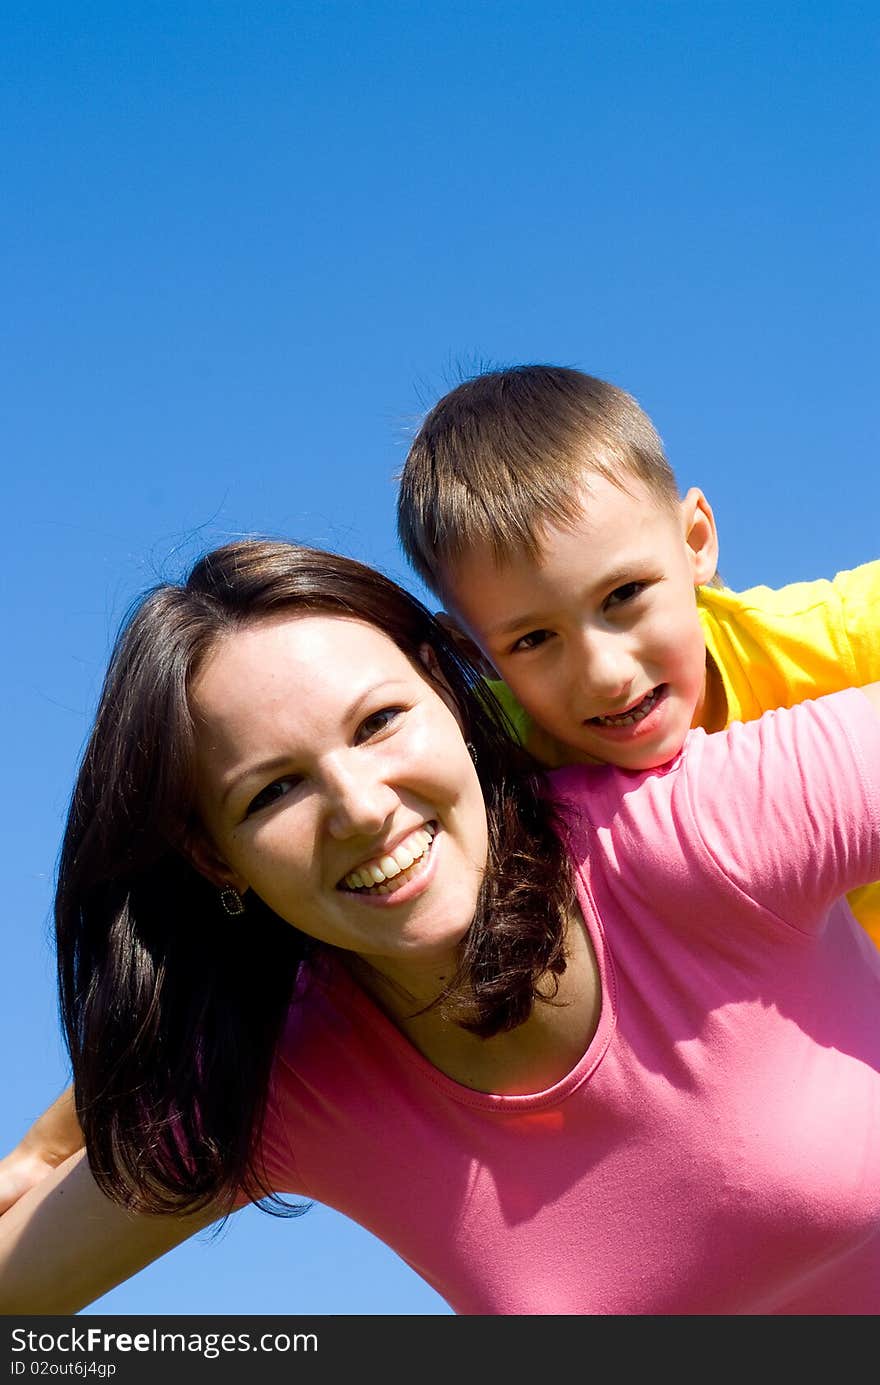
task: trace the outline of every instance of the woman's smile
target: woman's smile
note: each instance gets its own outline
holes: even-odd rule
[[[415,880],[420,890],[427,883],[429,866],[432,862],[432,847],[438,824],[431,822],[406,835],[402,842],[370,860],[346,875],[337,888],[371,899],[399,896],[403,890],[407,899],[412,893],[404,888]]]
[[[211,649],[193,680],[190,699],[197,726],[199,807],[219,859],[215,880],[256,894],[282,918],[319,941],[353,952],[375,967],[395,970],[452,958],[474,916],[487,858],[488,838],[482,790],[450,698],[422,666],[415,664],[377,627],[343,616],[309,614],[268,617],[222,637]]]

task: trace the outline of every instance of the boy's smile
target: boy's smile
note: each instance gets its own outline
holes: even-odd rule
[[[489,551],[467,553],[444,578],[445,598],[537,726],[559,745],[562,760],[610,762],[629,769],[654,768],[677,754],[691,725],[700,722],[706,687],[706,646],[696,607],[695,587],[713,577],[718,554],[713,514],[701,492],[692,489],[675,508],[662,505],[638,479],[628,476],[626,492],[598,473],[590,473],[579,521],[572,526],[545,525],[535,558],[522,550],[497,563]]]

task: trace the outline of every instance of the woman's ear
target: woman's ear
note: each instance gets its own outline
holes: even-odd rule
[[[196,828],[187,838],[184,849],[186,855],[195,870],[211,883],[219,889],[230,887],[236,890],[241,896],[248,887],[246,882],[225,863],[213,844],[201,828]]]
[[[435,651],[429,643],[425,642],[420,645],[419,652],[419,659],[433,682],[438,685],[438,689],[446,700],[450,695],[448,685],[442,671]]]
[[[425,642],[419,647],[419,658],[438,694],[452,713],[459,725],[463,729],[463,722],[458,706],[440,666],[435,650],[429,643]]]
[[[497,672],[476,643],[464,629],[455,617],[446,611],[442,610],[434,613],[436,620],[443,628],[459,651],[478,671],[485,678],[493,679],[498,677]]]
[[[688,550],[694,586],[707,584],[715,575],[718,563],[719,546],[717,530],[712,509],[702,491],[697,488],[691,488],[680,503],[680,510],[684,537]]]

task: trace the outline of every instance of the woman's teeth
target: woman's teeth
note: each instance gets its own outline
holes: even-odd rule
[[[660,695],[661,689],[655,688],[635,707],[626,713],[613,716],[602,716],[591,718],[592,722],[601,726],[623,726],[637,723],[646,717],[654,707]]]
[[[427,824],[412,833],[390,852],[347,874],[342,883],[346,889],[381,894],[392,893],[410,878],[418,865],[426,856],[430,848],[436,829],[434,824]]]

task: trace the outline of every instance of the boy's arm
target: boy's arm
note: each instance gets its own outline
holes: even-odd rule
[[[880,599],[880,561],[876,560],[837,575],[833,583],[839,591],[845,626],[856,669],[856,681],[859,685],[880,679],[880,617],[877,612]]]
[[[52,1172],[57,1166],[83,1146],[83,1136],[75,1110],[72,1088],[69,1087],[33,1124],[16,1147],[0,1161],[0,1214],[5,1213],[22,1195]]]
[[[775,590],[762,585],[743,592],[715,592],[700,588],[699,607],[709,654],[721,677],[727,708],[726,721],[755,719],[767,710],[788,706],[851,686],[863,686],[880,678],[880,559],[837,573],[834,578],[794,583]]]
[[[0,1314],[74,1314],[219,1217],[215,1210],[184,1217],[135,1214],[110,1201],[96,1186],[83,1150],[64,1162],[22,1196],[0,1220]]]

